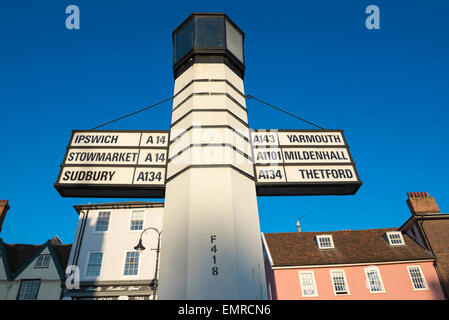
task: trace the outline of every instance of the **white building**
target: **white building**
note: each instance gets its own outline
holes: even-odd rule
[[[134,201],[126,202],[80,205],[74,206],[79,218],[68,265],[78,266],[79,276],[79,288],[65,288],[64,293],[64,299],[154,299],[153,292],[155,280],[158,238],[158,231],[162,231],[163,208],[164,204],[160,202],[147,202]],[[139,242],[143,230],[142,243],[146,249],[140,252],[134,249]],[[76,273],[72,272],[71,280]]]

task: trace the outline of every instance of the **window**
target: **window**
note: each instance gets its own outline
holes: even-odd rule
[[[102,263],[103,253],[101,252],[90,252],[89,255],[88,263],[86,271],[86,276],[89,277],[99,276],[100,274]]]
[[[198,17],[195,17],[195,30],[194,47],[217,47],[224,48],[224,19],[221,17],[215,17],[202,16]]]
[[[320,249],[325,249],[334,248],[334,244],[333,242],[332,235],[316,235],[317,243]]]
[[[138,252],[134,251],[135,252],[126,252],[126,256],[124,274],[125,276],[132,275],[137,275],[138,273],[139,256]]]
[[[226,22],[226,37],[227,47],[242,63],[243,61],[243,36],[227,19]]]
[[[379,269],[376,267],[371,267],[365,269],[367,285],[371,293],[381,293],[385,292],[380,274]]]
[[[403,245],[405,244],[401,232],[396,231],[394,232],[387,232],[386,234],[390,245]]]
[[[99,212],[97,219],[97,221],[95,231],[98,232],[103,232],[108,231],[108,229],[110,218],[110,212]]]
[[[309,297],[318,296],[314,275],[313,271],[303,271],[299,272],[300,283],[303,297]]]
[[[36,300],[37,298],[40,286],[40,280],[22,280],[17,298],[17,300]]]
[[[179,30],[175,35],[175,63],[186,54],[193,48],[194,34],[194,23],[193,19],[192,19]]]
[[[345,274],[343,270],[334,270],[330,271],[335,295],[348,295],[349,291],[347,287]]]
[[[145,211],[143,210],[133,210],[131,216],[130,230],[141,230],[143,229],[144,219],[144,215]]]
[[[36,261],[35,266],[35,268],[48,268],[49,266],[50,259],[50,255],[46,254],[42,254],[41,256],[40,254]]]
[[[420,266],[407,266],[410,278],[414,288],[414,290],[427,290],[427,285],[425,280]]]

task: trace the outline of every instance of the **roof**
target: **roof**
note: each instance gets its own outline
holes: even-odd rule
[[[434,259],[433,255],[419,245],[405,234],[402,234],[406,245],[398,246],[391,246],[384,236],[386,232],[393,231],[398,231],[398,228],[383,228],[381,229],[374,229],[347,231],[317,232],[266,233],[264,235],[272,260],[272,267],[289,266],[300,266],[323,265],[369,263],[392,262],[416,260]],[[316,235],[332,235],[335,249],[319,249],[315,241]]]
[[[62,245],[54,246],[53,247],[54,249],[57,257],[61,266],[62,270],[66,271],[68,261],[69,259],[70,253],[72,246],[72,244],[60,244]]]
[[[416,220],[432,220],[449,219],[449,214],[447,213],[423,213],[421,214],[415,214],[410,217],[407,221],[402,224],[399,228],[402,231],[407,231]]]
[[[72,245],[70,244],[62,244],[60,240],[56,236],[41,245],[19,244],[5,244],[0,237],[0,250],[6,254],[7,261],[4,261],[8,269],[6,271],[10,280],[14,279],[19,274],[48,246],[50,253],[53,257],[58,270],[59,275],[63,279],[70,253]]]
[[[35,255],[35,253],[41,249],[42,245],[15,244],[5,244],[5,247],[7,255],[10,271],[11,275],[15,273],[31,258]]]
[[[91,204],[75,205],[73,206],[79,215],[81,210],[86,210],[105,209],[109,209],[132,208],[145,208],[164,207],[164,202],[158,202],[138,201],[129,201],[125,202],[102,203]]]

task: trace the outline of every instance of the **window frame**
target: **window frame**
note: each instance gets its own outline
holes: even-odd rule
[[[87,255],[87,259],[86,264],[84,275],[85,278],[97,278],[101,276],[101,273],[104,260],[104,252],[100,251],[89,251]],[[102,255],[101,263],[100,266],[100,270],[98,275],[88,275],[89,265],[90,258],[92,254],[96,254],[94,253],[101,253]]]
[[[335,249],[335,248],[332,235],[328,234],[324,234],[320,235],[316,235],[316,241],[319,249]],[[321,241],[319,240],[323,238],[329,238],[330,240],[331,247],[322,247],[320,242]]]
[[[51,257],[51,255],[49,254],[40,254],[36,259],[34,266],[35,269],[40,269],[49,268]],[[42,266],[38,266],[39,259],[42,257],[48,257],[48,261],[46,265]]]
[[[334,293],[335,296],[345,296],[350,295],[350,291],[349,286],[344,269],[331,269],[330,271],[329,269],[331,280],[332,286]],[[335,272],[342,272],[345,285],[346,289],[346,293],[342,293],[338,294],[336,290],[335,285],[333,274]]]
[[[429,288],[426,280],[424,274],[420,265],[408,265],[407,268],[410,280],[414,291],[420,291],[429,290]],[[415,283],[413,282],[413,278],[411,273],[410,270],[412,268],[418,268],[419,271],[422,279],[422,281],[425,287],[423,288],[417,288],[415,287]]]
[[[139,251],[135,250],[126,250],[124,254],[124,260],[122,272],[121,274],[123,278],[137,277],[139,276],[140,266],[140,255]],[[138,258],[137,267],[137,272],[138,273],[134,274],[125,275],[126,266],[127,262],[127,254],[130,253],[136,253]]]
[[[381,275],[379,268],[375,266],[372,266],[364,268],[366,280],[367,285],[370,292],[371,293],[375,294],[380,293],[386,293],[385,287]],[[368,275],[368,272],[372,270],[375,270],[379,279],[381,290],[382,291],[373,291],[371,287],[370,282]]]
[[[299,282],[301,291],[301,293],[302,297],[306,298],[313,297],[317,297],[319,296],[318,292],[317,285],[313,270],[305,271],[307,270],[298,271]],[[308,273],[306,274],[310,273],[311,274],[314,288],[315,294],[311,295],[305,295],[304,292],[301,275]]]
[[[97,214],[97,219],[96,217],[93,233],[96,234],[101,234],[108,233],[110,229],[111,218],[112,216],[112,211],[98,211]],[[101,231],[102,230],[97,230],[98,222],[100,215],[100,213],[109,213],[108,225],[107,230]]]
[[[130,216],[129,223],[128,231],[131,232],[142,232],[145,228],[145,222],[146,210],[144,209],[132,209],[131,212]],[[131,228],[133,220],[133,212],[140,212],[138,211],[143,211],[142,228],[143,229],[139,229],[133,230]]]
[[[22,279],[20,282],[20,284],[19,289],[17,293],[16,300],[38,300],[39,292],[40,291],[41,279]],[[21,291],[25,282],[38,282],[37,291],[34,299],[19,299],[19,298],[21,295]]]
[[[387,239],[390,245],[393,246],[400,246],[405,245],[405,242],[402,233],[399,231],[388,231],[390,232],[386,232]],[[390,237],[392,235],[396,235],[396,234],[400,236],[400,239],[401,243],[392,243],[392,241]]]

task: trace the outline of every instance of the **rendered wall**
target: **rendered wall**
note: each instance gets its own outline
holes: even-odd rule
[[[155,270],[156,252],[151,248],[156,248],[157,244],[157,234],[154,230],[149,230],[144,233],[142,240],[146,249],[140,254],[139,259],[138,275],[134,276],[124,276],[125,257],[127,251],[135,251],[134,248],[137,244],[142,230],[131,231],[130,226],[132,209],[111,209],[89,210],[86,225],[83,234],[79,256],[77,264],[80,269],[80,281],[105,281],[150,280],[154,278]],[[163,208],[140,208],[134,210],[145,210],[145,215],[143,229],[150,227],[162,230],[162,220]],[[86,269],[90,252],[103,252],[103,260],[100,275],[97,277],[90,277],[86,276]],[[111,211],[108,231],[104,232],[96,232],[95,227],[99,211]],[[81,213],[77,229],[72,247],[69,264],[75,263],[74,256],[82,219]]]
[[[332,300],[336,299],[341,300],[386,300],[390,299],[401,300],[411,300],[415,299],[428,300],[437,300],[444,299],[443,292],[434,267],[432,262],[426,262],[412,263],[390,264],[376,265],[379,269],[385,290],[385,293],[370,293],[366,281],[365,268],[370,265],[359,266],[310,268],[294,269],[278,269],[274,270],[274,275],[278,299],[283,300]],[[309,271],[313,269],[317,287],[318,297],[302,297],[298,271]],[[344,270],[346,275],[347,283],[350,293],[349,295],[341,295],[335,296],[330,275],[330,270]],[[428,290],[414,290],[406,266],[417,265],[421,266],[424,276],[428,286]]]

